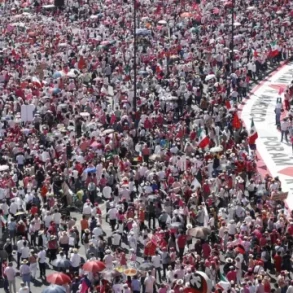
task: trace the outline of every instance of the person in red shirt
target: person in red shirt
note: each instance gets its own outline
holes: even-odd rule
[[[179,256],[181,260],[182,260],[185,247],[187,239],[187,236],[185,234],[181,233],[180,233],[177,239],[177,243],[179,251]]]
[[[282,268],[282,260],[281,251],[278,251],[273,258],[274,260],[275,269],[278,275],[281,272]]]
[[[263,234],[259,240],[259,244],[261,248],[262,247],[266,246],[267,242],[266,235]]]
[[[234,267],[235,266],[230,266],[229,269],[229,271],[226,276],[229,282],[235,281],[233,282],[236,283],[237,279],[237,275],[235,270]]]
[[[39,214],[38,213],[38,207],[33,203],[31,208],[30,211],[31,215]]]
[[[290,224],[287,229],[287,233],[289,233],[292,237],[293,233],[293,222],[290,222]]]
[[[208,259],[209,258],[211,253],[211,249],[210,245],[206,242],[205,241],[202,245],[202,251],[204,258],[204,259]]]

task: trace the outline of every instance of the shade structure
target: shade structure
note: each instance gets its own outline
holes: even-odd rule
[[[83,270],[90,272],[97,273],[95,272],[100,272],[104,270],[106,268],[104,263],[100,261],[90,261],[86,262],[83,266]]]

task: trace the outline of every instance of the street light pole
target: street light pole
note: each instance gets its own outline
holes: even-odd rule
[[[133,44],[134,48],[133,51],[134,56],[133,59],[133,63],[134,81],[133,79],[134,85],[134,90],[133,105],[133,109],[135,117],[135,121],[136,119],[137,101],[137,36],[136,31],[137,25],[136,21],[137,21],[136,17],[137,7],[137,0],[133,0],[133,31],[134,39]],[[136,120],[135,123],[136,125]]]
[[[233,66],[234,56],[234,16],[235,0],[232,0],[232,34],[231,32],[232,37],[231,42],[230,55],[231,69],[231,73],[233,73],[233,68],[234,70]]]

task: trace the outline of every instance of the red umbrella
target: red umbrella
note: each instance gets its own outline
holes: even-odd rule
[[[188,287],[190,288],[185,288],[183,292],[186,293],[197,293],[197,291],[193,288],[192,288]]]
[[[292,16],[293,18],[293,10],[291,11],[290,12],[290,16]]]
[[[71,283],[71,278],[67,275],[63,273],[59,272],[56,272],[51,274],[46,277],[47,282],[52,284],[63,285],[69,283]]]
[[[229,2],[224,3],[224,7],[227,8],[231,8],[233,5],[233,3],[229,1]]]
[[[235,246],[235,250],[237,253],[244,254],[245,254],[245,250],[243,246],[239,244],[236,248]]]
[[[100,261],[90,261],[86,262],[83,266],[83,270],[90,272],[97,273],[95,272],[100,272],[104,270],[106,268],[104,263]]]

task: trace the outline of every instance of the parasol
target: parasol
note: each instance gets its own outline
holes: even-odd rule
[[[217,146],[210,149],[211,154],[212,153],[222,152],[223,151],[223,147],[221,146]]]
[[[114,133],[114,129],[105,129],[102,133],[102,135],[107,135],[113,133]]]
[[[209,74],[205,77],[205,81],[209,81],[217,77],[213,74]]]
[[[70,268],[71,266],[71,264],[69,260],[65,258],[61,258],[54,260],[52,263],[53,266],[57,268]]]
[[[18,216],[26,214],[24,211],[19,211],[13,216]]]
[[[153,269],[154,267],[152,263],[142,263],[141,265],[140,263],[139,270],[142,271],[148,271]]]
[[[183,226],[181,222],[173,222],[175,223],[171,223],[170,226],[172,228],[179,229],[177,228],[182,228],[182,226]]]
[[[9,166],[7,165],[1,165],[0,167],[0,171],[5,171],[9,170]]]
[[[103,262],[99,261],[87,261],[83,266],[83,270],[85,271],[92,272],[94,273],[103,271],[105,268],[105,264]]]
[[[151,31],[147,29],[141,28],[137,29],[136,30],[136,35],[141,36],[147,36],[151,35]]]
[[[244,255],[245,254],[245,250],[243,246],[240,244],[239,244],[235,247],[234,251],[235,249],[235,252],[239,253]]]
[[[125,270],[124,273],[126,276],[133,276],[137,275],[137,270],[133,268],[129,268]]]
[[[192,13],[187,12],[183,12],[180,16],[183,18],[188,18],[192,17]]]
[[[46,278],[47,282],[53,284],[62,285],[71,283],[71,278],[67,275],[61,272],[56,272],[58,273],[53,273],[47,276]]]
[[[167,23],[167,21],[165,20],[162,20],[158,21],[158,24],[162,25],[166,25]]]
[[[66,293],[66,291],[64,287],[57,285],[52,285],[47,287],[41,292],[44,293]]]
[[[195,237],[195,238],[204,239],[208,236],[210,235],[211,231],[209,228],[203,227],[195,227],[197,228],[193,228],[189,230],[188,231],[188,235]]]

